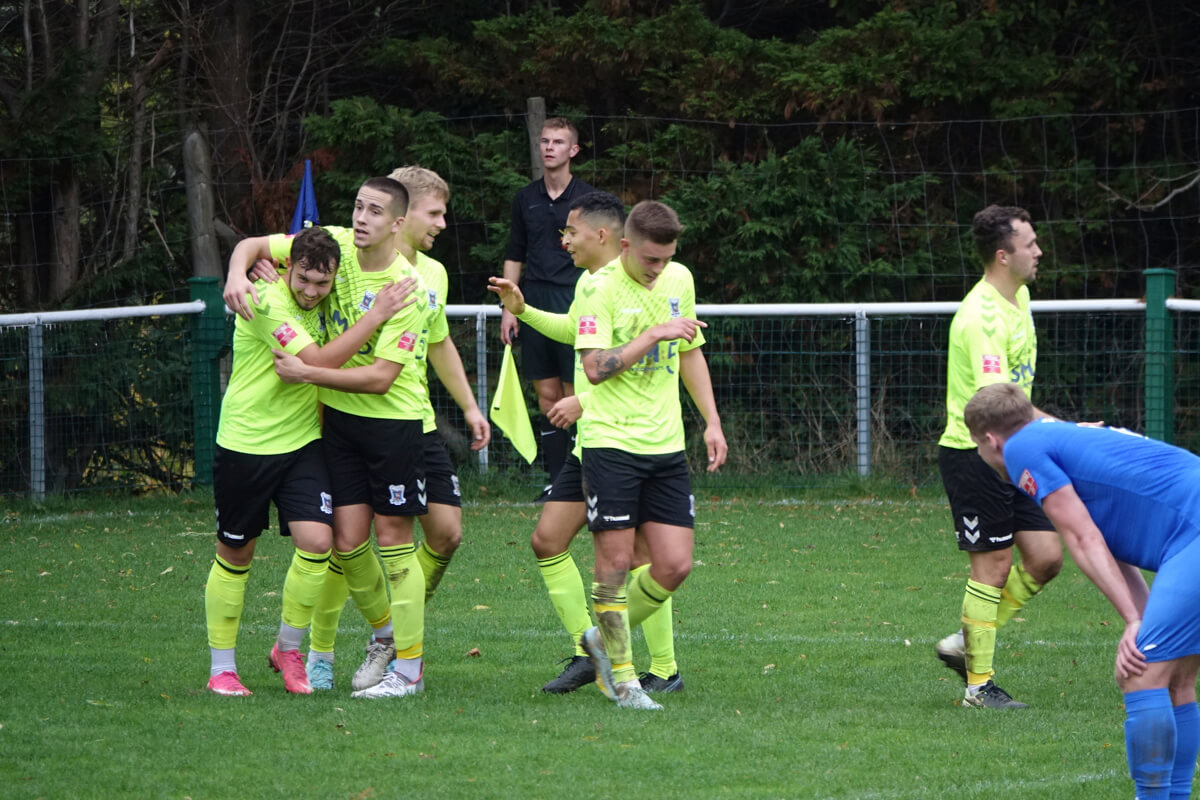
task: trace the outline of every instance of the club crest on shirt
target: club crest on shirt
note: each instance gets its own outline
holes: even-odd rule
[[[416,333],[411,331],[405,331],[400,337],[397,345],[399,349],[411,352],[414,350],[418,337]]]
[[[680,307],[680,299],[677,297],[672,297],[668,299],[671,318],[677,318],[681,316]]]
[[[373,303],[376,298],[376,294],[366,289],[358,305],[358,309],[364,313],[370,310]]]
[[[984,354],[982,357],[982,370],[983,374],[1000,374],[1002,370],[1001,367],[1001,357],[997,355]]]
[[[428,299],[428,309],[435,312],[438,306],[437,299],[437,292],[434,288],[427,291]]]
[[[595,315],[584,315],[579,318],[578,325],[577,335],[593,335],[597,333],[597,321]]]
[[[1036,481],[1028,469],[1023,471],[1017,484],[1019,488],[1031,497],[1036,497],[1037,491],[1037,486]]]
[[[394,506],[402,506],[406,504],[405,491],[405,484],[388,485],[389,495],[389,503]]]
[[[296,337],[296,331],[287,323],[283,323],[271,333],[281,347],[284,347]]]

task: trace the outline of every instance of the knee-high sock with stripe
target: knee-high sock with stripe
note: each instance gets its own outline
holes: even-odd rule
[[[310,659],[318,656],[332,661],[340,618],[345,606],[349,593],[340,558],[335,550],[331,557],[326,575],[312,615],[310,638]]]
[[[669,678],[677,672],[673,637],[672,594],[650,576],[648,563],[632,570],[628,588],[628,603],[630,628],[641,626],[651,659],[649,672],[663,678]]]
[[[968,579],[962,606],[962,626],[964,637],[966,666],[968,673],[968,685],[975,686],[984,684],[994,674],[993,665],[996,637],[996,621],[1001,595],[1001,589]]]
[[[452,557],[440,554],[430,548],[427,542],[422,542],[416,552],[416,556],[420,564],[424,578],[425,588],[425,602],[428,603],[440,583]]]
[[[569,636],[577,657],[586,655],[579,642],[582,635],[592,623],[588,608],[582,577],[574,560],[569,551],[542,559],[538,559],[537,564],[552,604]]]
[[[425,584],[420,563],[416,556],[416,546],[412,543],[379,548],[391,595],[391,614],[394,633],[397,659],[415,660],[421,658],[423,650]]]
[[[1176,746],[1175,714],[1172,708],[1168,688],[1135,691],[1124,694],[1126,712],[1125,733],[1128,762],[1139,800],[1170,800],[1172,775]]]
[[[611,666],[615,682],[620,683],[636,680],[636,674],[633,667],[627,596],[625,585],[613,585],[594,582],[592,586],[593,609]]]
[[[377,630],[391,624],[390,606],[383,571],[369,541],[347,552],[338,552],[349,593],[361,613],[371,627]]]
[[[1170,796],[1171,800],[1185,800],[1190,799],[1198,752],[1200,754],[1200,714],[1196,702],[1174,706],[1173,711],[1175,719],[1176,735],[1175,754],[1171,776],[1171,785]]]
[[[996,623],[997,627],[1003,626],[1031,599],[1041,591],[1043,585],[1034,579],[1024,568],[1022,564],[1018,563],[1012,566],[1005,584],[1001,591],[1001,599],[998,607]]]
[[[296,548],[283,585],[281,623],[278,641],[281,651],[298,649],[305,633],[311,624],[314,607],[322,589],[329,562],[330,552],[312,553]]]
[[[205,607],[208,641],[211,653],[213,674],[225,671],[236,671],[234,653],[244,605],[244,596],[251,566],[236,566],[217,555],[210,569],[205,589]]]

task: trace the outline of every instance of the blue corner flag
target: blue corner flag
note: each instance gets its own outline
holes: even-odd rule
[[[320,224],[313,184],[311,165],[311,161],[306,158],[303,178],[289,232],[294,235],[305,228]]]

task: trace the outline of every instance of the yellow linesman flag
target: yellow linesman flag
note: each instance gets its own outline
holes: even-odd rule
[[[504,351],[498,384],[492,400],[489,416],[496,425],[509,439],[520,454],[530,463],[534,462],[537,452],[537,446],[523,392],[522,385],[511,352],[511,345],[506,345]]]

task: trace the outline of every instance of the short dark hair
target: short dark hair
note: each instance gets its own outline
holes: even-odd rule
[[[624,205],[619,198],[609,192],[599,191],[593,191],[582,195],[574,200],[569,207],[571,211],[578,211],[588,222],[592,227],[606,227],[619,238],[622,234],[626,217]]]
[[[556,129],[564,129],[568,131],[574,143],[578,145],[579,139],[579,133],[576,125],[565,117],[557,116],[547,118],[542,125],[543,130],[547,128]]]
[[[1017,384],[1010,382],[1001,382],[984,386],[968,401],[964,409],[964,422],[972,436],[981,437],[988,432],[1007,438],[1033,420],[1036,414],[1030,399]]]
[[[407,213],[409,198],[408,191],[402,183],[389,177],[381,176],[367,179],[360,188],[366,188],[388,194],[391,198],[391,210],[398,216],[402,216]]]
[[[646,239],[657,244],[664,245],[673,243],[678,240],[684,229],[675,211],[665,204],[655,201],[640,201],[630,212],[626,220],[626,238]]]
[[[314,270],[326,275],[334,273],[340,265],[340,247],[331,235],[322,227],[314,226],[302,230],[295,235],[291,244],[290,258],[292,266],[308,270]]]
[[[972,230],[977,251],[984,263],[989,264],[993,261],[997,250],[1002,249],[1012,253],[1013,220],[1019,220],[1031,224],[1031,217],[1025,209],[1013,206],[990,205],[974,215],[972,223]]]

